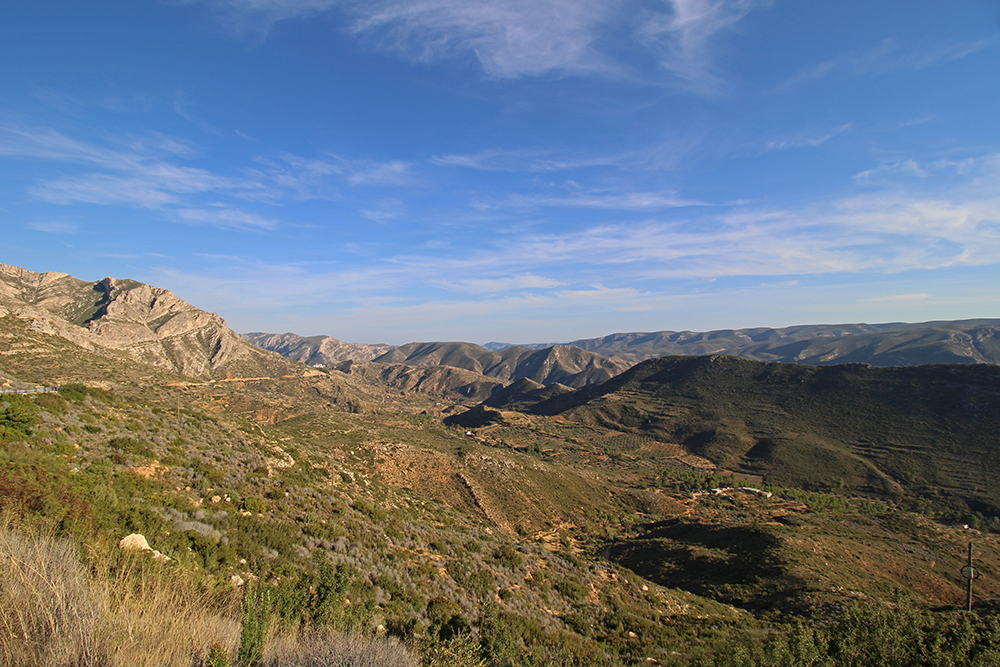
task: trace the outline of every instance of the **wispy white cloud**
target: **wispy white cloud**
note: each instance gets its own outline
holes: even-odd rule
[[[166,205],[178,203],[179,198],[158,185],[143,179],[124,176],[101,174],[90,175],[45,181],[28,189],[29,193],[47,202],[59,204],[85,203],[105,205],[121,204],[143,208],[160,208]]]
[[[348,10],[354,18],[351,28],[354,33],[374,40],[380,46],[417,61],[428,61],[463,54],[474,54],[487,74],[505,78],[559,71],[577,72],[608,69],[593,47],[595,32],[607,18],[614,4],[592,0],[420,0],[416,2],[376,1],[350,3]]]
[[[912,127],[922,125],[931,122],[936,119],[934,115],[923,115],[908,119],[899,123],[899,127]]]
[[[407,208],[405,203],[401,200],[396,198],[387,198],[378,202],[376,206],[364,208],[360,210],[361,215],[367,219],[379,223],[388,223],[402,218],[406,213]]]
[[[608,54],[602,47],[602,38],[610,31],[635,33],[634,45],[646,50],[642,57],[655,59],[685,87],[705,93],[717,87],[721,79],[714,71],[713,36],[737,24],[750,10],[771,5],[769,0],[668,0],[664,3],[635,3],[599,0],[201,0],[216,8],[234,30],[262,37],[279,21],[307,18],[322,13],[338,13],[352,34],[380,49],[395,53],[409,61],[424,62],[473,56],[487,75],[500,78],[546,75],[551,73],[592,74],[616,77],[631,76],[620,54]]]
[[[424,270],[473,273],[503,267],[508,271],[537,272],[544,266],[555,280],[564,275],[553,267],[562,267],[572,275],[590,271],[624,280],[644,278],[713,279],[725,277],[810,275],[853,272],[894,272],[962,266],[981,266],[1000,262],[1000,177],[992,159],[982,159],[964,184],[934,196],[898,187],[795,209],[768,209],[740,205],[726,211],[673,222],[608,223],[565,233],[528,234],[498,241],[494,246],[461,258],[438,259],[424,264],[417,256],[407,259]]]
[[[733,27],[751,11],[771,5],[770,0],[667,0],[673,12],[648,14],[640,32],[642,39],[659,53],[661,65],[689,87],[700,92],[713,92],[723,81],[714,70],[714,54],[711,43],[717,34]]]
[[[381,49],[393,52],[408,60],[423,62],[459,56],[474,56],[488,75],[505,78],[542,74],[553,71],[588,71],[609,69],[593,46],[595,34],[618,4],[592,0],[207,0],[236,32],[262,37],[279,21],[306,18],[322,13],[336,12],[342,17],[351,33]]]
[[[307,158],[290,154],[258,158],[252,167],[233,175],[223,175],[181,163],[186,159],[200,157],[197,146],[185,140],[154,133],[145,137],[110,137],[102,143],[74,139],[49,128],[0,127],[0,155],[56,162],[85,173],[39,180],[27,189],[29,194],[44,201],[65,205],[76,203],[127,206],[163,211],[169,219],[217,225],[233,229],[274,229],[278,225],[272,217],[246,211],[246,203],[271,205],[310,199],[338,199],[342,188],[380,188],[413,184],[410,163],[397,160],[382,161],[352,160],[330,155],[319,158]],[[203,201],[206,196],[214,197],[212,202]],[[229,203],[219,203],[228,197]]]
[[[415,245],[406,253],[386,254],[362,266],[335,268],[298,264],[270,264],[253,259],[216,258],[202,274],[169,273],[161,281],[188,291],[205,303],[231,312],[323,307],[338,314],[326,334],[353,330],[392,332],[411,341],[424,326],[490,330],[506,317],[524,324],[536,316],[550,328],[555,312],[567,331],[586,313],[620,313],[622,317],[694,307],[697,302],[738,304],[748,296],[708,286],[720,282],[730,285],[751,282],[756,299],[761,290],[810,291],[802,277],[826,274],[898,274],[905,271],[1000,265],[1000,155],[977,159],[962,184],[932,195],[898,186],[798,208],[770,208],[739,204],[719,213],[708,209],[696,217],[635,223],[613,222],[567,231],[490,236],[461,252],[433,245]],[[948,300],[926,289],[903,286],[880,293],[839,293],[837,307],[802,301],[797,317],[863,312],[879,318],[910,303],[931,314],[947,312]],[[482,318],[491,326],[472,326]]]
[[[64,234],[72,234],[78,229],[78,225],[74,222],[60,221],[40,221],[38,222],[30,222],[27,226],[33,230],[47,233]]]
[[[49,202],[64,204],[79,202],[109,205],[120,204],[149,208],[157,208],[180,202],[184,195],[211,192],[225,192],[245,196],[253,192],[260,194],[267,189],[266,185],[251,178],[221,176],[202,169],[175,164],[164,158],[164,153],[190,155],[195,149],[191,144],[156,134],[148,139],[124,138],[108,146],[77,140],[47,128],[8,127],[0,127],[0,154],[80,165],[100,171],[80,175],[40,181],[28,191],[32,194]]]
[[[652,192],[617,191],[601,192],[588,192],[582,191],[560,196],[556,195],[514,195],[499,203],[500,207],[539,207],[584,208],[629,211],[636,211],[703,206],[710,205],[703,202],[680,197],[676,191]],[[483,201],[479,204],[487,209],[497,204]]]
[[[216,208],[180,208],[170,212],[171,217],[185,222],[194,223],[211,224],[217,226],[243,230],[272,230],[278,227],[278,221],[252,213],[228,207],[220,207]]]
[[[340,195],[333,185],[334,180],[354,186],[372,186],[381,187],[413,184],[414,180],[411,172],[412,164],[399,160],[376,161],[372,160],[349,159],[341,156],[328,154],[318,158],[311,158],[285,153],[276,158],[257,156],[257,169],[250,172],[259,182],[271,186],[264,195],[277,199],[285,198],[292,193],[298,199],[335,198]]]
[[[395,160],[381,163],[355,164],[352,168],[346,180],[353,185],[380,185],[380,186],[405,184],[411,181],[410,170],[411,165],[403,161]]]
[[[766,146],[767,151],[775,150],[801,148],[808,148],[820,146],[831,139],[852,129],[852,124],[845,124],[820,134],[801,134],[783,139],[770,141]]]
[[[865,51],[852,51],[801,70],[778,86],[778,90],[786,90],[802,84],[819,81],[831,76],[855,76],[874,75],[902,71],[916,71],[949,63],[986,49],[996,48],[1000,43],[996,38],[954,42],[924,47],[909,47],[889,37],[877,45]]]
[[[885,163],[881,164],[874,168],[862,171],[852,177],[854,181],[869,183],[875,182],[883,177],[893,175],[900,175],[913,176],[925,178],[931,175],[914,160],[906,160],[901,162]]]
[[[922,302],[932,298],[930,294],[924,293],[913,293],[909,294],[900,294],[880,296],[862,300],[867,303],[888,303],[911,302]]]
[[[114,166],[122,156],[111,150],[72,139],[48,128],[29,128],[13,126],[2,126],[0,130],[0,155],[47,159],[83,163],[91,163],[106,167]]]
[[[474,294],[481,294],[528,290],[547,289],[564,285],[565,282],[528,273],[510,276],[461,279],[440,279],[430,282],[435,286],[454,292]]]
[[[530,150],[498,150],[494,149],[471,154],[452,154],[432,157],[430,161],[433,165],[462,167],[484,171],[535,172],[549,172],[621,165],[628,157],[623,155],[595,156],[575,156],[561,155],[554,151]]]

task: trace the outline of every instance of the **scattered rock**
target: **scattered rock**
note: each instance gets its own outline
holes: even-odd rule
[[[134,533],[125,537],[119,542],[119,546],[122,550],[129,551],[140,551],[149,552],[155,560],[167,562],[173,560],[158,551],[152,549],[143,534]]]

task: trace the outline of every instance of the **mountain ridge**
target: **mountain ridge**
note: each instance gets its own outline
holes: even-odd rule
[[[357,362],[367,362],[389,351],[395,346],[383,344],[364,344],[348,343],[330,336],[320,335],[306,337],[290,332],[279,334],[260,332],[239,334],[245,340],[261,348],[276,352],[286,357],[311,366],[333,367],[346,361]]]
[[[537,350],[531,350],[516,346],[495,352],[474,344],[457,342],[432,343],[411,343],[397,347],[374,359],[373,363],[400,363],[417,366],[450,366],[473,371],[492,378],[509,381],[527,378],[543,384],[561,383],[568,386],[577,387],[608,379],[627,369],[630,363],[596,354],[571,346],[554,346]]]
[[[920,365],[930,363],[979,363],[1000,364],[1000,319],[980,319],[913,323],[802,325],[780,328],[765,327],[715,330],[706,332],[674,331],[617,333],[595,338],[575,340],[567,343],[596,353],[629,359],[635,362],[657,357],[675,355],[700,356],[708,354],[725,354],[757,360],[818,365],[861,362],[879,366],[904,365]]]
[[[119,280],[109,277],[91,283],[57,272],[38,273],[4,264],[0,268],[0,316],[8,315],[29,322],[33,330],[60,336],[87,350],[106,349],[122,353],[137,361],[194,378],[246,377],[293,372],[287,359],[269,353],[246,342],[230,329],[219,315],[201,310],[181,299],[169,290],[130,280]]]
[[[525,376],[544,383],[555,382],[577,386],[560,378],[545,382],[536,375],[525,375],[523,371],[511,371],[510,356],[524,357],[528,354],[559,348],[574,347],[594,354],[624,362],[624,368],[648,359],[673,355],[694,356],[724,354],[760,361],[822,365],[846,363],[865,363],[877,366],[907,366],[940,363],[971,363],[1000,364],[1000,319],[975,318],[962,320],[936,320],[916,323],[844,324],[798,325],[780,328],[760,327],[699,332],[687,331],[625,332],[561,343],[539,343],[515,344],[492,342],[483,345],[461,342],[413,342],[400,346],[345,343],[329,336],[303,337],[293,333],[279,334],[253,333],[241,334],[243,338],[257,345],[310,365],[334,366],[345,361],[403,363],[413,366],[449,365],[504,379],[515,380]],[[591,376],[586,382],[600,381]]]
[[[765,482],[831,489],[840,483],[865,493],[896,497],[907,487],[916,496],[931,488],[948,489],[947,494],[971,507],[989,505],[988,514],[1000,515],[1000,492],[993,491],[989,480],[1000,472],[997,456],[1000,448],[1000,367],[993,365],[946,364],[919,366],[877,367],[858,363],[823,366],[755,361],[733,356],[712,355],[701,357],[663,357],[644,361],[609,381],[550,396],[526,392],[486,401],[484,405],[643,435],[660,442],[671,443],[713,462],[719,468],[763,477]]]

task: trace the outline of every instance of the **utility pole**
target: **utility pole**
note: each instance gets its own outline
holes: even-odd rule
[[[970,542],[968,546],[968,554],[967,565],[961,568],[960,573],[967,581],[967,599],[966,610],[972,612],[973,594],[973,581],[981,575],[973,565],[973,544]]]

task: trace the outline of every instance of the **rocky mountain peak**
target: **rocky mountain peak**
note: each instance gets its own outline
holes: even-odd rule
[[[10,313],[33,321],[36,327],[61,336],[90,349],[96,346],[125,352],[137,360],[194,377],[207,377],[254,374],[263,375],[266,353],[246,343],[230,329],[219,315],[201,310],[181,299],[169,290],[149,285],[133,280],[108,277],[96,282],[86,282],[62,273],[37,273],[18,267],[0,264],[0,297]]]

